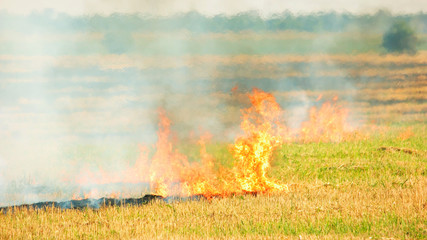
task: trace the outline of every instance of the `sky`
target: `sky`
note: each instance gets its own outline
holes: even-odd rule
[[[263,15],[267,15],[285,11],[290,11],[294,13],[306,13],[322,11],[346,11],[354,13],[371,13],[381,9],[387,9],[396,14],[423,12],[427,12],[427,5],[425,0],[359,0],[355,1],[343,0],[267,0],[260,1],[254,0],[215,0],[211,1],[189,0],[142,0],[144,1],[134,0],[119,1],[111,0],[41,0],[37,1],[21,0],[2,0],[0,4],[0,10],[6,10],[12,13],[27,14],[33,11],[40,11],[44,9],[52,9],[58,12],[63,12],[71,15],[94,14],[110,14],[115,12],[128,13],[133,13],[137,12],[154,15],[166,15],[195,10],[207,15],[228,14],[234,14],[246,11],[256,11]]]

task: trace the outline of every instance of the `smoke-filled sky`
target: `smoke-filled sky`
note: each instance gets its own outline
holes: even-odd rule
[[[323,11],[346,11],[354,13],[367,12],[371,12],[381,9],[388,9],[394,13],[413,13],[423,11],[427,11],[427,5],[425,0],[360,0],[356,1],[342,0],[294,0],[290,1],[278,0],[265,0],[261,1],[253,0],[235,0],[231,1],[227,0],[203,1],[195,0],[142,0],[144,1],[134,0],[119,1],[111,0],[47,0],[39,1],[17,0],[2,0],[0,6],[0,10],[4,9],[13,13],[21,13],[25,14],[34,11],[42,10],[47,8],[55,11],[62,12],[74,15],[89,14],[110,14],[114,12],[129,13],[137,12],[158,15],[167,15],[179,12],[186,12],[195,10],[207,15],[226,14],[234,14],[245,11],[256,11],[263,15],[267,15],[288,10],[295,13],[305,13]]]

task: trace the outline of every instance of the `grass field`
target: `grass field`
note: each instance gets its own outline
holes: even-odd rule
[[[400,137],[403,127],[393,127],[386,133],[370,137],[369,140],[334,143],[294,143],[284,145],[276,151],[270,175],[287,184],[291,188],[289,193],[253,196],[249,195],[198,201],[192,201],[167,204],[163,202],[154,202],[140,207],[110,207],[97,210],[68,210],[48,209],[44,211],[18,210],[13,213],[0,215],[0,239],[68,239],[72,238],[91,239],[137,239],[224,238],[249,239],[270,238],[274,239],[289,238],[331,238],[422,239],[427,239],[427,151],[426,130],[424,124],[413,127],[414,134],[404,141]],[[225,144],[213,144],[207,148],[212,154],[227,161],[232,159]],[[410,151],[398,151],[405,148]]]
[[[202,117],[200,121],[217,119],[221,126],[238,126],[241,120],[241,109],[247,101],[247,95],[233,96],[229,91],[236,85],[246,90],[256,87],[272,93],[286,111],[309,104],[316,105],[316,99],[323,95],[322,101],[329,101],[338,95],[340,104],[350,109],[349,116],[353,122],[374,126],[368,137],[336,143],[327,142],[287,143],[276,149],[269,175],[290,187],[290,192],[267,195],[244,195],[206,200],[170,203],[154,202],[143,206],[111,207],[94,210],[68,210],[50,209],[39,211],[18,209],[12,213],[0,214],[0,239],[129,239],[232,238],[239,239],[326,238],[427,239],[427,52],[426,40],[416,56],[384,54],[377,48],[381,41],[380,35],[368,35],[361,40],[350,35],[343,35],[338,38],[305,33],[296,34],[276,33],[268,35],[247,33],[187,36],[184,32],[182,36],[157,42],[158,36],[134,35],[139,40],[133,48],[139,55],[62,56],[57,59],[41,56],[0,56],[0,60],[10,65],[11,71],[25,71],[32,66],[34,71],[15,79],[13,74],[6,75],[4,92],[13,95],[15,89],[28,89],[27,82],[35,81],[40,61],[49,70],[49,62],[55,60],[55,73],[65,78],[39,80],[58,85],[48,102],[55,101],[58,109],[70,109],[73,132],[91,133],[98,128],[107,132],[122,128],[142,135],[146,125],[132,125],[136,128],[126,128],[130,119],[144,121],[147,116],[155,116],[154,111],[148,110],[134,115],[145,102],[160,102],[164,97],[155,86],[165,87],[184,85],[182,91],[170,92],[166,89],[173,122],[172,130],[188,133],[197,127],[195,118]],[[95,166],[108,166],[117,159],[133,165],[139,154],[136,142],[106,143],[89,139],[86,143],[67,145],[61,153],[65,163],[91,163]],[[220,131],[206,150],[223,165],[231,168],[233,159],[227,142],[214,143],[227,135]],[[5,123],[22,122],[17,129],[32,121],[41,121],[33,129],[50,128],[49,118],[39,118],[14,111],[19,108],[9,108],[10,117]],[[65,51],[83,53],[106,52],[100,41],[100,36],[95,35],[92,43],[74,44]],[[195,140],[176,147],[192,161],[200,158]],[[108,90],[128,97],[115,108]],[[0,147],[5,152],[15,146],[5,137]],[[106,84],[98,97],[91,96],[91,89]],[[101,110],[95,114],[84,114],[94,106]],[[116,125],[102,125],[121,115]],[[71,80],[72,73],[90,69]],[[66,169],[73,175],[72,166],[66,165]],[[70,76],[70,85],[62,83]],[[168,49],[170,41],[176,43]],[[27,150],[18,148],[19,154]]]

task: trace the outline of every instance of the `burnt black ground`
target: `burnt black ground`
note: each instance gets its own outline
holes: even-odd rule
[[[140,198],[125,198],[121,199],[113,198],[105,198],[93,199],[91,198],[79,200],[73,200],[58,202],[49,201],[45,202],[41,202],[30,204],[15,205],[13,206],[0,207],[0,212],[7,213],[8,211],[12,211],[16,209],[30,209],[41,210],[49,208],[54,207],[62,209],[84,209],[88,208],[93,209],[98,209],[102,207],[111,206],[141,205],[147,204],[154,201],[161,201],[169,203],[182,201],[197,200],[205,199],[205,197],[201,195],[196,195],[187,197],[175,196],[163,197],[158,195],[148,194]]]

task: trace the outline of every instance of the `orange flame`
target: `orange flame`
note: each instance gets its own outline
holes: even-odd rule
[[[169,142],[170,130],[169,128],[171,123],[163,110],[159,110],[159,116],[160,120],[159,125],[158,140],[156,144],[156,151],[153,157],[151,162],[150,173],[150,184],[152,189],[154,189],[155,193],[162,196],[168,196],[168,185],[179,179],[178,172],[179,174],[179,169],[184,162],[186,162],[186,156],[182,155],[178,151],[174,150],[172,144]]]
[[[326,102],[318,109],[314,107],[310,110],[309,120],[303,123],[300,131],[299,138],[283,124],[284,112],[271,94],[258,89],[253,89],[252,93],[248,94],[251,106],[241,111],[242,115],[241,129],[243,133],[230,148],[234,160],[233,167],[227,168],[218,163],[215,158],[208,153],[206,146],[207,136],[203,136],[199,141],[200,149],[200,161],[189,162],[187,156],[179,152],[172,144],[170,127],[171,123],[164,110],[159,110],[159,123],[158,138],[153,156],[149,158],[148,147],[140,146],[141,154],[134,166],[119,174],[109,176],[103,171],[96,175],[90,173],[86,175],[90,178],[98,179],[100,183],[119,181],[126,182],[150,182],[150,188],[153,193],[164,197],[172,195],[188,196],[193,195],[202,195],[208,198],[215,196],[227,196],[233,194],[258,193],[268,193],[288,190],[287,185],[279,183],[267,175],[275,148],[286,142],[300,140],[304,142],[321,141],[339,141],[343,140],[348,129],[347,120],[348,110],[337,105],[338,98],[334,97],[333,102]],[[121,193],[114,193],[110,196],[122,196]],[[82,198],[79,194],[72,198]],[[317,100],[321,100],[322,96],[320,94]],[[85,198],[89,197],[85,193]]]
[[[73,194],[71,199],[74,200],[82,200],[83,199],[79,194],[75,193]]]
[[[329,102],[325,102],[318,110],[316,107],[311,107],[309,115],[309,120],[302,123],[300,138],[302,142],[325,142],[330,141],[337,142],[342,141],[349,132],[350,128],[347,122],[348,113],[348,109],[342,107],[336,104],[338,98],[336,95],[333,99],[333,103]]]
[[[241,124],[245,136],[238,139],[232,148],[232,152],[235,159],[234,167],[230,170],[220,166],[219,170],[214,170],[215,159],[207,153],[204,139],[199,140],[201,161],[194,163],[189,163],[186,157],[173,148],[169,140],[169,132],[170,121],[166,118],[164,111],[160,111],[159,135],[156,153],[153,158],[150,170],[150,180],[155,193],[162,196],[168,196],[171,192],[170,186],[176,183],[181,183],[181,190],[178,194],[187,195],[194,195],[199,194],[210,197],[219,195],[223,196],[235,193],[248,193],[282,191],[287,189],[286,185],[279,184],[267,177],[267,173],[274,148],[281,144],[280,134],[285,128],[280,121],[283,112],[273,96],[255,88],[253,94],[249,95],[252,104],[250,108],[243,110],[243,120]]]
[[[238,139],[233,148],[233,155],[236,161],[233,170],[241,189],[245,192],[265,192],[286,189],[286,185],[280,185],[269,179],[266,174],[269,167],[274,148],[281,144],[281,139],[280,134],[285,128],[280,121],[283,111],[275,100],[272,94],[266,93],[258,89],[254,89],[253,94],[248,96],[253,106],[243,111],[243,120],[240,127],[244,130],[246,136]]]
[[[413,135],[414,137],[414,132],[412,131],[412,127],[407,127],[406,129],[399,134],[398,139],[402,140],[406,140],[412,137]]]

